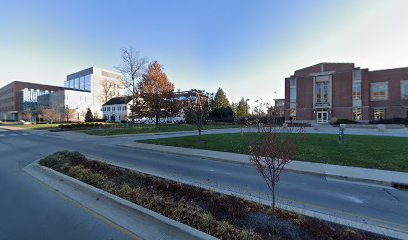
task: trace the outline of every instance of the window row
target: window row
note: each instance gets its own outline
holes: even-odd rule
[[[384,120],[385,118],[385,109],[383,108],[375,108],[374,111],[374,120],[377,121]],[[353,120],[357,121],[362,120],[362,109],[360,108],[353,108],[353,110],[352,114]]]
[[[106,106],[101,109],[104,111],[125,111],[127,110],[127,106],[115,106],[109,107],[111,106]]]
[[[81,77],[65,81],[64,83],[64,87],[69,88],[91,91],[91,75],[87,75]]]

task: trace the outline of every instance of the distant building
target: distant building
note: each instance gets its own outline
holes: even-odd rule
[[[104,88],[103,83],[108,84],[113,84],[110,97],[115,96],[119,96],[124,94],[124,89],[120,87],[121,74],[100,68],[91,67],[72,74],[69,74],[64,82],[64,87],[55,86],[25,82],[16,81],[0,88],[0,120],[6,120],[17,121],[23,119],[25,114],[30,115],[32,121],[37,120],[41,109],[50,107],[62,110],[65,108],[76,109],[75,116],[70,120],[77,121],[83,121],[87,108],[90,108],[94,116],[102,118],[102,105],[104,102]]]
[[[113,84],[111,91],[112,93],[110,97],[118,97],[124,95],[124,90],[118,82],[120,82],[122,78],[122,74],[104,69],[93,67],[91,67],[66,76],[66,81],[64,81],[64,87],[68,89],[62,93],[58,93],[58,99],[65,99],[64,105],[69,107],[78,109],[80,120],[83,120],[84,116],[83,112],[86,112],[87,108],[90,108],[94,116],[96,115],[102,117],[102,106],[105,102],[103,84]]]
[[[65,88],[62,87],[18,81],[15,81],[0,88],[0,118],[4,121],[17,121],[23,119],[24,115],[29,113],[31,120],[35,120],[40,111],[41,107],[49,107],[49,101],[50,95],[54,92],[63,90]]]
[[[112,122],[131,121],[131,114],[132,98],[127,96],[124,96],[111,99],[102,106],[103,118],[108,121]],[[175,92],[175,98],[180,102],[182,107],[178,115],[173,117],[169,117],[161,118],[160,121],[162,123],[185,123],[184,109],[187,105],[189,101],[194,101],[198,96],[205,97],[209,101],[208,96],[199,91],[195,90],[189,91],[181,91]],[[136,123],[140,123],[151,124],[155,123],[155,119],[144,117],[140,118],[135,118]]]
[[[387,119],[408,117],[408,68],[400,68],[371,71],[368,69],[362,69],[354,66],[354,63],[320,63],[318,64],[295,71],[293,75],[285,79],[285,119],[301,122],[309,122],[328,123],[332,118],[341,119],[346,119],[364,122]]]
[[[125,97],[119,97],[113,98],[111,99],[102,106],[103,118],[110,122],[116,122],[127,121],[131,113],[130,108],[132,104],[132,98],[127,96]]]

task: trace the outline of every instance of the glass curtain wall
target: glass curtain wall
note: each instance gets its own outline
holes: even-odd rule
[[[83,76],[74,79],[66,80],[64,83],[64,87],[81,90],[91,91],[91,84],[92,78],[91,74]]]

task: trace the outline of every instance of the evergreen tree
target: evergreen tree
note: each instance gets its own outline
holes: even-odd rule
[[[91,110],[89,109],[91,108],[87,108],[87,111],[85,115],[85,122],[92,122],[93,120],[93,115]]]
[[[247,107],[247,103],[243,97],[242,97],[239,103],[238,104],[236,112],[236,116],[239,117],[243,117],[247,115],[249,110],[248,105]]]
[[[214,103],[213,108],[216,109],[225,108],[229,107],[229,102],[224,91],[220,88],[219,88],[216,93],[214,99]]]

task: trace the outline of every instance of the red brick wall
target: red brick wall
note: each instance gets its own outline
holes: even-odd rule
[[[352,115],[352,72],[351,71],[347,72],[343,72],[332,74],[332,117],[336,117],[338,119],[351,119]]]
[[[370,107],[372,108],[370,112],[370,119],[373,120],[373,114],[374,108],[379,107],[385,108],[385,118],[402,118],[406,117],[406,109],[408,106],[408,100],[401,100],[401,80],[408,80],[408,68],[400,68],[396,69],[389,69],[385,70],[373,71],[369,72],[369,83],[379,82],[383,82],[388,81],[388,100],[370,101]]]
[[[297,120],[308,120],[313,119],[313,77],[297,77],[297,108],[297,112],[296,114]]]
[[[284,112],[285,120],[289,120],[290,112],[289,114],[290,104],[290,78],[285,78],[285,97]]]
[[[324,72],[331,71],[335,71],[339,73],[342,72],[348,72],[353,70],[354,68],[354,63],[322,63],[324,64],[323,67]]]
[[[294,75],[298,77],[303,76],[308,76],[312,73],[322,72],[321,71],[321,64],[317,64],[315,65],[298,70],[296,70]]]
[[[408,100],[401,100],[401,80],[408,80],[408,68],[400,68],[398,69],[392,69],[376,71],[370,71],[367,69],[362,69],[361,95],[363,120],[373,120],[373,112],[375,107],[381,107],[385,108],[385,118],[391,118],[400,117],[405,119],[408,106]],[[352,110],[353,106],[352,93],[352,72],[354,68],[354,63],[323,63],[323,71],[335,71],[332,80],[332,108],[331,117],[352,119]],[[295,71],[295,76],[297,80],[297,120],[311,120],[315,119],[313,112],[313,78],[309,74],[321,72],[321,64],[317,64],[312,66]],[[380,101],[370,101],[370,83],[377,82],[383,82],[388,80],[388,100]],[[285,78],[285,118],[289,120],[290,96],[290,86],[289,78]]]

